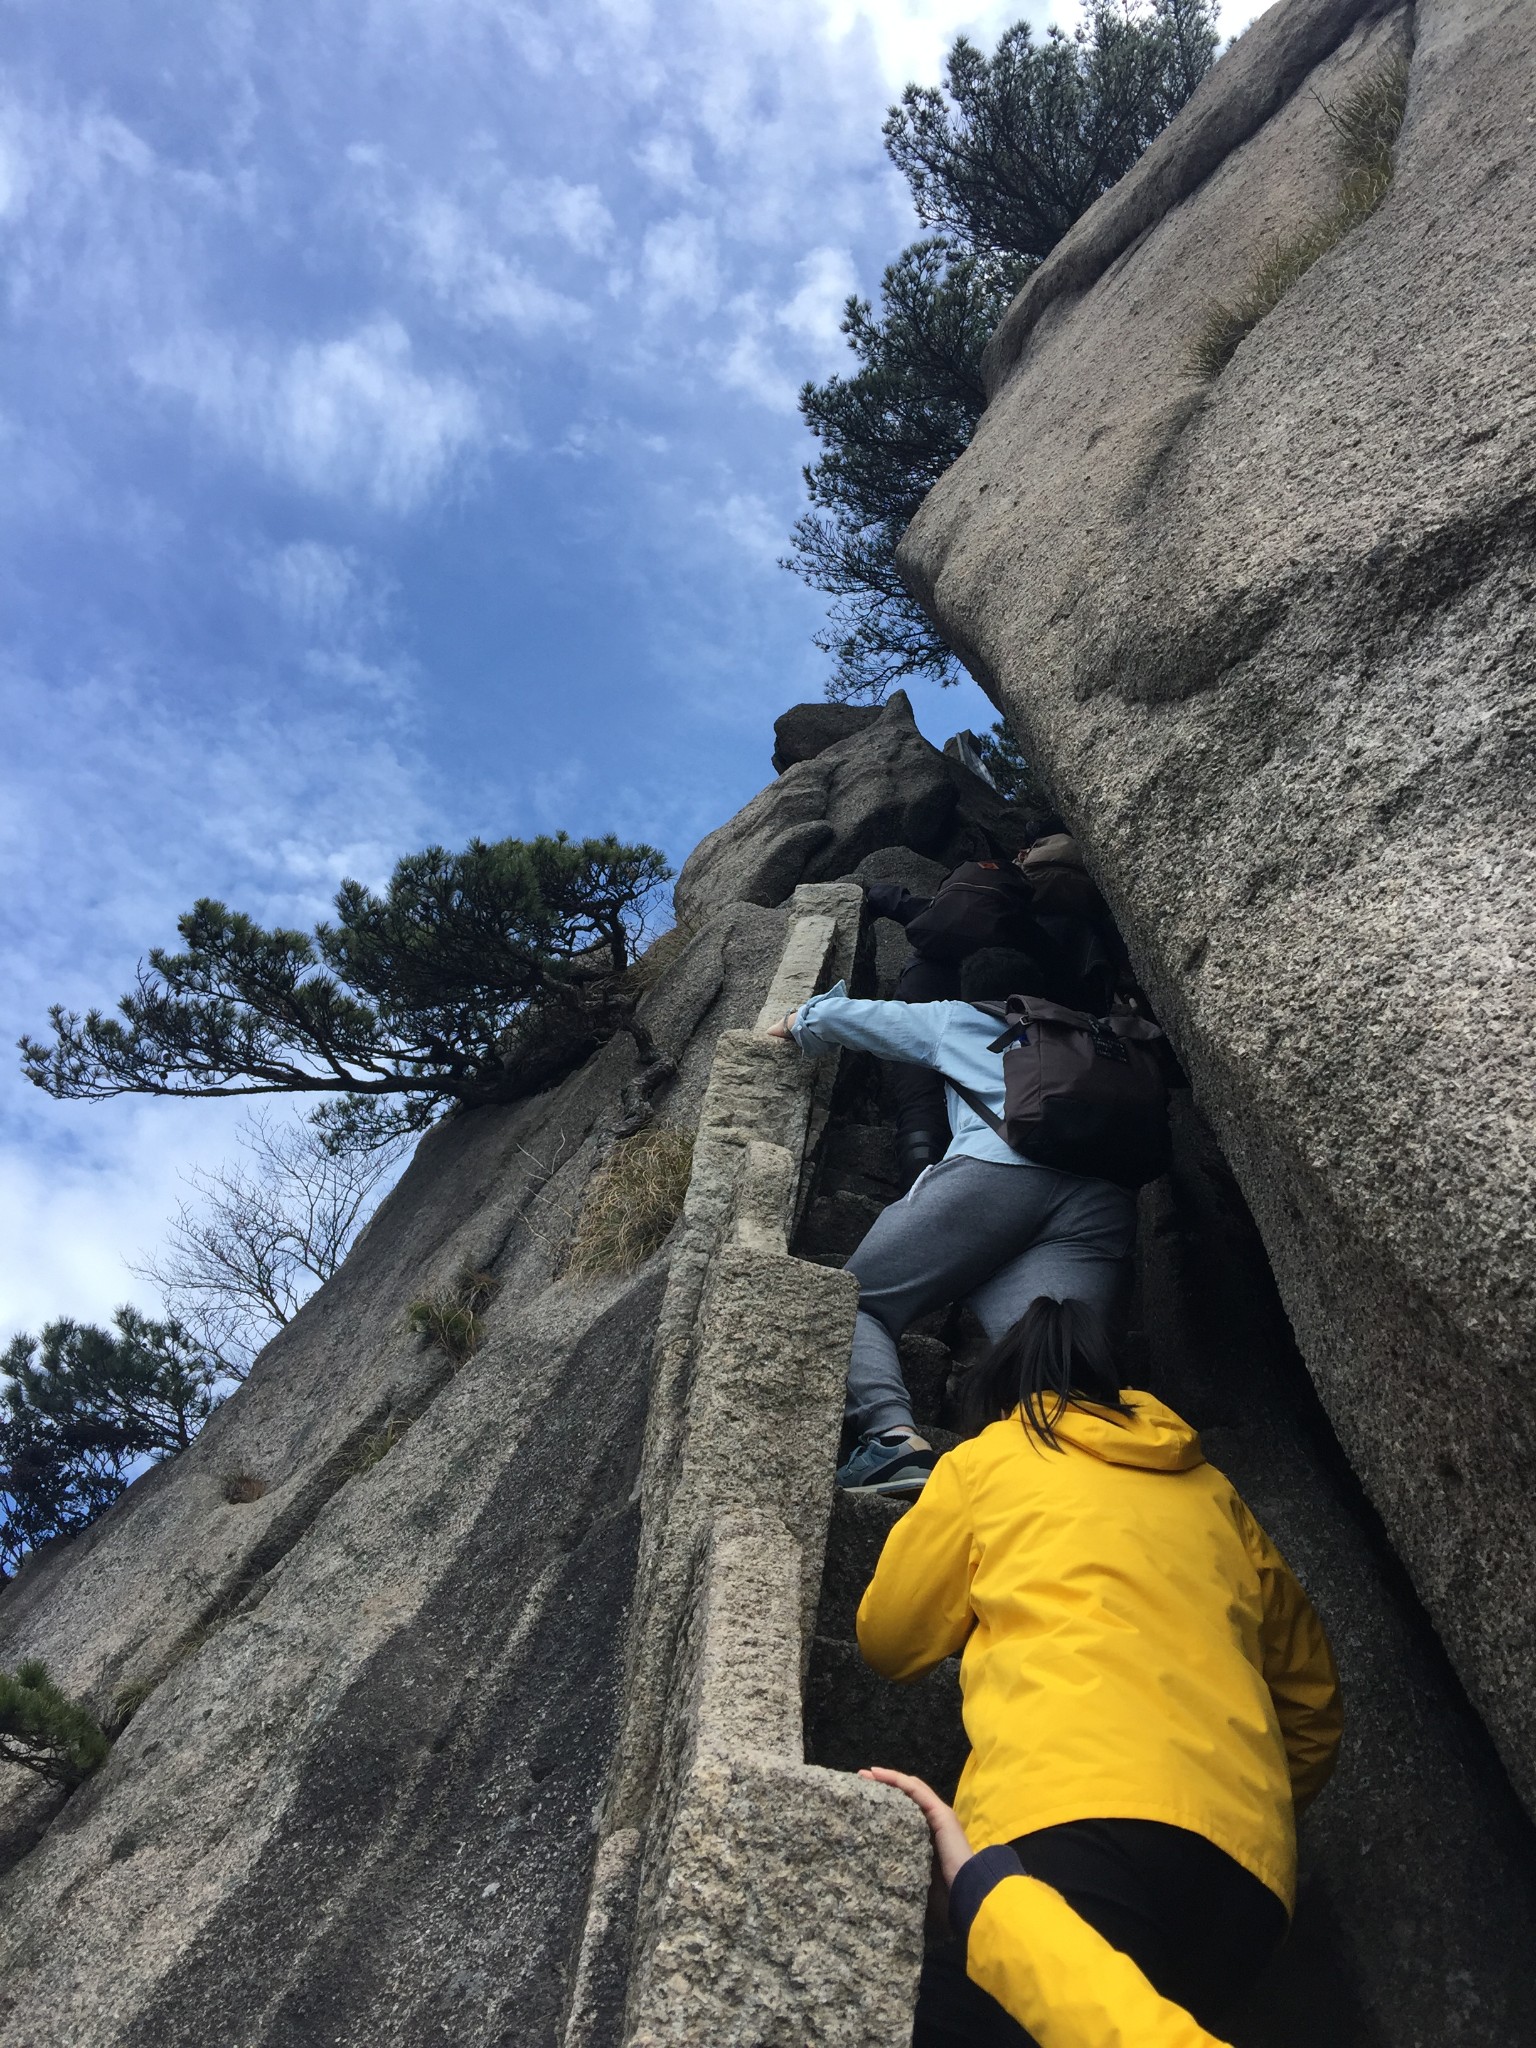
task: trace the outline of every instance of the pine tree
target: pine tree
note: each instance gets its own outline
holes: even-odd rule
[[[0,1672],[0,1761],[16,1764],[60,1785],[74,1786],[97,1769],[111,1751],[105,1732],[85,1707],[67,1697],[50,1678],[43,1662],[31,1660],[22,1663],[13,1674]]]
[[[1216,43],[1213,0],[1094,0],[1084,24],[1071,36],[1055,28],[1037,43],[1027,22],[1007,29],[990,59],[963,35],[950,49],[944,88],[909,85],[884,125],[886,151],[907,180],[920,222],[937,233],[910,246],[884,273],[879,311],[858,296],[848,300],[843,327],[859,367],[801,391],[800,413],[823,451],[804,473],[811,508],[796,522],[786,565],[833,599],[828,627],[816,642],[835,659],[828,696],[878,701],[905,675],[957,679],[953,654],[899,578],[896,543],[929,489],[967,446],[986,402],[980,366],[986,343],[1011,298],[1081,215],[1120,178],[1190,95],[1213,60]]]
[[[803,387],[801,414],[826,452],[803,473],[811,508],[795,524],[786,565],[839,601],[817,643],[836,660],[829,696],[880,700],[903,675],[928,674],[951,680],[954,656],[896,574],[895,545],[927,493],[966,446],[986,401],[979,366],[986,341],[1031,266],[1012,259],[958,251],[932,239],[910,246],[884,274],[879,317],[868,300],[850,298],[841,327],[860,365],[854,374]]]
[[[45,1325],[39,1337],[18,1334],[0,1356],[0,1567],[8,1571],[40,1543],[84,1529],[119,1497],[136,1467],[175,1455],[190,1444],[218,1403],[219,1367],[173,1322],[159,1323],[126,1306],[117,1312],[113,1331],[63,1318]]]
[[[509,1098],[550,1084],[625,1022],[623,975],[651,895],[671,873],[657,849],[606,838],[575,842],[561,836],[471,844],[457,855],[436,846],[399,861],[384,894],[347,880],[336,896],[336,920],[308,932],[264,927],[206,898],[178,921],[184,951],[153,949],[114,1017],[93,1009],[84,1018],[54,1007],[52,1043],[22,1038],[23,1070],[36,1085],[61,1098],[98,1100],[125,1093],[194,1097],[286,1093],[334,1098],[329,1125],[337,1142],[388,1141],[425,1126],[447,1105]]]

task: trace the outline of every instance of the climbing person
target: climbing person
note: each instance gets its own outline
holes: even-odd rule
[[[1342,1728],[1337,1675],[1324,1630],[1301,1587],[1229,1481],[1205,1460],[1196,1431],[1150,1394],[1123,1387],[1103,1322],[1080,1300],[1039,1297],[969,1375],[965,1398],[971,1437],[938,1461],[918,1501],[890,1532],[856,1618],[862,1655],[885,1678],[910,1682],[959,1651],[968,1758],[952,1810],[922,1781],[876,1767],[866,1774],[907,1794],[925,1812],[947,1886],[955,1945],[925,1959],[913,2048],[1038,2043],[1040,2048],[1201,2048],[1283,1939],[1295,1894],[1295,1816],[1331,1773]]]
[[[1130,1172],[1123,1183],[1072,1158],[1047,1165],[1018,1150],[1004,1133],[1008,1103],[1003,1038],[1027,1032],[1016,1018],[999,1038],[999,1017],[975,1005],[1009,998],[1025,965],[1017,954],[994,947],[961,964],[962,1001],[915,1003],[850,999],[841,983],[769,1028],[812,1056],[840,1045],[926,1066],[944,1078],[954,1136],[942,1160],[926,1169],[903,1198],[883,1210],[846,1264],[860,1288],[844,1413],[849,1448],[836,1479],[843,1490],[903,1496],[921,1490],[937,1454],[917,1429],[899,1359],[898,1340],[916,1318],[958,1300],[969,1301],[991,1339],[998,1339],[1038,1294],[1075,1295],[1113,1319],[1127,1285],[1135,1224],[1134,1186],[1151,1172]],[[1087,1054],[1088,1080],[1122,1077],[1115,1058],[1104,1065]],[[1107,1036],[1093,1043],[1125,1059],[1127,1047]],[[1152,1026],[1126,1021],[1119,1027],[1157,1034]]]
[[[912,947],[893,987],[894,1000],[912,1003],[958,999],[962,961],[978,951],[1002,946],[1020,955],[1014,992],[1032,994],[1100,1016],[1110,1010],[1127,958],[1101,894],[1088,874],[1080,850],[1058,817],[1033,820],[1024,846],[1011,862],[988,858],[966,862],[949,874],[932,897],[915,895],[900,883],[875,882],[865,885],[870,914],[902,924]],[[892,1062],[890,1076],[899,1168],[904,1186],[944,1154],[950,1135],[942,1088],[930,1068],[908,1062]]]

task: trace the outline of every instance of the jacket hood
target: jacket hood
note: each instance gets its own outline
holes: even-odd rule
[[[1109,1463],[1136,1468],[1177,1472],[1191,1469],[1206,1462],[1197,1432],[1171,1409],[1148,1393],[1128,1388],[1121,1395],[1134,1412],[1126,1417],[1098,1406],[1069,1407],[1053,1425],[1058,1439]]]

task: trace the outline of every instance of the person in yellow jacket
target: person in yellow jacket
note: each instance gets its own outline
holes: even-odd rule
[[[939,1459],[918,1501],[892,1529],[857,1615],[862,1654],[886,1678],[913,1680],[958,1650],[969,1754],[952,1811],[922,1782],[880,1769],[869,1774],[916,1799],[933,1829],[966,1968],[930,1956],[919,2003],[915,2048],[1037,2040],[1043,2048],[1198,2048],[1226,2005],[1252,1983],[1284,1935],[1295,1894],[1295,1816],[1330,1776],[1343,1726],[1336,1670],[1323,1628],[1296,1579],[1227,1479],[1204,1459],[1196,1431],[1150,1394],[1121,1388],[1104,1327],[1083,1303],[1039,1298],[971,1374],[967,1401],[979,1433]]]

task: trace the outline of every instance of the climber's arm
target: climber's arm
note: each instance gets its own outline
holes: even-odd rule
[[[929,1827],[941,1875],[949,1888],[950,1921],[966,1948],[966,1972],[1045,2048],[1098,2048],[1134,2042],[1141,2048],[1227,2048],[1181,2007],[1162,1996],[1128,1955],[1113,1947],[1052,1888],[1026,1874],[1013,1847],[1001,1843],[974,1854],[957,1816],[923,1780],[877,1766],[859,1775],[897,1790],[916,1803]]]
[[[966,1945],[966,1973],[996,2000],[1044,2048],[1101,2048],[1108,2043],[1136,2043],[1138,2048],[1227,2048],[1184,2009],[1160,1994],[1129,1955],[1114,1947],[1050,1886],[1025,1874],[1012,1848],[1002,1845],[984,1850],[962,1866],[950,1889],[951,1922]]]
[[[863,1656],[881,1675],[901,1681],[917,1678],[962,1647],[975,1621],[969,1595],[974,1563],[972,1519],[956,1457],[941,1456],[916,1502],[892,1528],[857,1613],[857,1634]]]
[[[813,997],[771,1030],[778,1036],[792,1035],[805,1054],[816,1055],[841,1045],[912,1063],[935,1067],[950,1006],[942,1003],[912,1004],[849,998],[841,981],[833,990]]]
[[[1343,1719],[1338,1674],[1322,1623],[1288,1565],[1251,1514],[1241,1508],[1242,1533],[1259,1574],[1263,1603],[1261,1631],[1264,1677],[1272,1695],[1286,1749],[1295,1804],[1299,1810],[1318,1794],[1333,1770],[1342,1733]]]
[[[905,926],[929,907],[933,899],[914,895],[901,883],[867,883],[865,892],[867,905],[872,916],[888,918]]]

